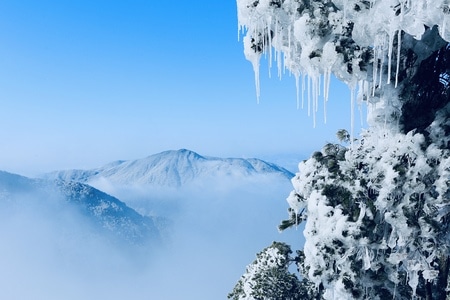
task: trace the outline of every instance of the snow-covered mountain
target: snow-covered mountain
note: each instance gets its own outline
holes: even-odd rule
[[[177,187],[190,183],[197,182],[230,179],[242,179],[260,175],[273,175],[288,179],[290,179],[295,175],[285,169],[276,165],[259,159],[227,158],[222,158],[202,156],[192,151],[184,149],[181,149],[176,151],[172,150],[149,156],[142,159],[126,161],[117,161],[106,165],[102,167],[90,170],[72,170],[58,171],[47,174],[44,177],[48,179],[55,179],[88,183],[95,182],[99,180],[105,179],[112,184],[123,185],[135,185],[154,186]]]
[[[89,222],[95,230],[97,234],[105,235],[134,244],[159,243],[161,238],[157,225],[157,221],[151,217],[143,216],[116,198],[109,195],[86,184],[75,182],[68,182],[60,180],[33,179],[10,173],[0,170],[0,204],[7,204],[16,203],[21,201],[17,199],[32,199],[32,204],[37,207],[43,207],[47,205],[53,205],[56,201],[59,207],[67,206],[86,218],[84,220]]]

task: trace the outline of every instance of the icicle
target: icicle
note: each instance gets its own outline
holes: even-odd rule
[[[324,82],[324,97],[326,101],[328,101],[329,95],[329,91],[331,80],[331,68],[328,68],[325,73]]]
[[[301,106],[303,110],[304,107],[304,97],[306,86],[306,76],[303,72],[302,75],[302,104]]]
[[[398,83],[398,77],[400,68],[400,64],[401,44],[401,29],[398,29],[397,36],[397,55],[396,68],[395,83],[395,87],[397,87]],[[400,12],[400,24],[403,23],[404,13],[406,9],[407,1],[404,1],[400,3],[401,7]]]
[[[291,55],[292,51],[291,46],[292,48],[291,35],[291,30],[292,26],[289,26],[288,29],[288,50],[287,55],[285,51],[285,56],[284,63],[286,63],[286,56],[289,57]]]
[[[379,78],[379,88],[381,88],[382,84],[383,67],[385,60],[385,56],[383,50],[384,49],[385,49],[384,40],[381,46],[381,49],[378,50],[382,53],[381,54],[380,68],[379,73],[380,73]]]
[[[254,66],[255,82],[256,92],[257,102],[259,105],[260,95],[260,84],[259,67],[259,62],[257,67]]]
[[[373,82],[372,97],[376,96],[375,95],[376,88],[377,84],[377,80],[378,66],[378,52],[375,46],[374,51],[374,61],[373,72],[373,76],[372,80]]]
[[[313,112],[313,126],[315,129],[316,125],[316,116],[318,109],[318,102],[320,91],[319,82],[320,82],[319,78],[321,78],[317,75],[314,75],[314,77],[312,77],[312,92],[313,100],[312,98]]]
[[[271,78],[271,71],[273,58],[272,53],[272,42],[270,25],[272,22],[272,18],[273,17],[269,16],[267,22],[267,28],[266,28],[268,36],[267,41],[268,39],[268,51],[269,49],[268,66],[269,78]],[[265,50],[266,48],[266,44],[264,48]]]
[[[320,77],[316,77],[318,78],[315,78],[313,83],[314,97],[314,116],[313,114],[314,129],[316,126],[316,117],[318,109],[318,101],[320,92],[319,83],[318,84]]]
[[[387,84],[390,84],[391,73],[391,69],[392,55],[393,49],[394,35],[393,33],[389,33],[388,38],[388,69],[387,80]]]
[[[382,36],[378,35],[380,36],[376,36],[374,43],[374,58],[373,79],[372,96],[374,97],[377,89],[381,89],[383,82],[383,68],[385,61],[385,53],[386,36]]]
[[[308,74],[307,87],[308,91],[307,92],[307,96],[308,100],[307,98],[308,106],[308,116],[311,116],[311,78]]]
[[[401,46],[401,30],[398,30],[398,37],[397,54],[397,61],[396,68],[395,83],[395,87],[397,87],[398,83],[398,78],[400,66],[400,62]]]
[[[260,93],[260,55],[254,55],[254,57],[252,57],[251,61],[253,68],[255,78],[255,82],[256,94],[257,102],[259,105]]]
[[[328,122],[327,121],[327,104],[328,100],[330,83],[331,79],[331,68],[329,68],[325,71],[324,78],[324,123]]]
[[[355,99],[356,87],[354,86],[348,86],[350,87],[351,101],[351,126],[350,135],[351,147],[353,148],[354,130],[354,111]]]
[[[259,103],[260,95],[260,65],[261,53],[256,53],[252,48],[252,44],[251,35],[247,34],[244,38],[244,53],[246,57],[251,63],[253,68],[255,79],[255,83],[256,93],[257,103]]]
[[[282,67],[282,64],[281,51],[276,50],[277,67],[278,69],[278,76],[281,81],[282,77],[282,71],[285,69],[283,65]]]
[[[319,74],[317,77],[317,94],[318,98],[317,96],[318,99],[321,94],[321,88],[320,90],[321,85],[321,81],[322,81],[320,73]]]
[[[295,77],[296,91],[296,96],[297,108],[298,110],[300,105],[299,96],[300,91],[299,88],[300,88],[299,83],[299,74],[296,73],[294,76]],[[303,102],[302,105],[303,107]]]

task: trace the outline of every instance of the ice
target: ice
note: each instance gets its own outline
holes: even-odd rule
[[[363,265],[364,270],[369,270],[371,268],[371,264],[372,258],[370,257],[368,248],[365,248],[365,254],[363,262],[364,262]]]
[[[345,154],[345,158],[337,162],[340,174],[336,176],[326,165],[331,162],[323,157],[329,155],[323,151],[312,158],[299,164],[299,172],[293,181],[294,190],[287,199],[295,214],[304,209],[308,218],[305,227],[305,264],[309,270],[308,277],[316,285],[326,283],[324,299],[350,299],[339,274],[344,274],[356,282],[361,274],[352,270],[347,258],[357,256],[365,270],[377,271],[376,266],[385,268],[390,286],[400,285],[402,276],[406,273],[409,286],[415,293],[421,276],[426,280],[434,280],[436,275],[431,264],[447,250],[439,247],[443,240],[434,239],[436,232],[430,222],[441,222],[449,213],[448,195],[450,171],[450,155],[446,145],[450,142],[444,129],[443,120],[431,126],[429,137],[437,146],[427,148],[424,135],[412,132],[405,134],[400,132],[398,116],[402,106],[398,91],[406,84],[403,80],[405,50],[412,50],[417,57],[416,65],[443,45],[435,36],[436,31],[446,40],[450,40],[449,23],[449,1],[401,0],[382,0],[360,1],[343,0],[325,1],[301,1],[237,0],[239,25],[244,38],[244,51],[248,60],[253,64],[257,94],[259,99],[259,61],[262,55],[271,61],[276,59],[279,78],[287,70],[295,76],[297,108],[307,106],[308,114],[316,125],[318,112],[322,111],[327,121],[327,104],[332,76],[347,84],[350,90],[351,127],[350,134],[351,145]],[[365,208],[359,198],[351,199],[360,210],[360,215],[351,217],[344,212],[343,205],[334,203],[323,194],[326,185],[334,185],[347,189],[351,195],[370,195],[375,201]],[[372,244],[357,238],[363,223],[375,217],[382,228],[380,241]],[[363,104],[367,104],[367,119],[372,129],[364,132],[359,141],[355,140],[354,125],[356,104],[360,111]],[[427,216],[411,222],[410,210],[416,209]],[[332,242],[338,243],[342,253],[337,254],[326,250],[335,247]],[[365,184],[354,179],[364,178]],[[338,266],[329,266],[330,262],[335,262]],[[446,116],[450,111],[448,106]]]
[[[400,68],[400,64],[401,46],[401,32],[402,31],[398,30],[397,39],[397,56],[395,81],[395,85],[396,89],[398,85],[398,77]]]
[[[299,198],[298,194],[293,191],[292,191],[286,200],[295,213],[296,214],[298,214],[305,206],[305,202],[301,201],[300,196]]]
[[[302,13],[295,13],[299,5],[298,1],[263,1],[237,0],[238,16],[238,31],[244,37],[244,51],[247,58],[252,63],[255,74],[255,88],[258,101],[260,97],[260,59],[262,54],[267,58],[270,72],[273,60],[275,60],[279,78],[287,70],[297,77],[310,77],[302,81],[302,106],[299,102],[300,80],[296,81],[297,89],[297,107],[304,107],[304,90],[308,90],[308,113],[316,124],[316,114],[319,110],[319,84],[322,92],[323,115],[326,122],[327,116],[326,105],[329,93],[329,79],[331,74],[353,87],[356,82],[365,80],[371,83],[371,93],[367,93],[364,103],[374,105],[378,102],[386,102],[386,97],[382,93],[385,83],[391,83],[395,75],[395,81],[392,85],[397,87],[401,84],[398,77],[402,66],[400,60],[404,33],[418,40],[424,36],[425,29],[437,24],[439,33],[446,39],[450,37],[448,26],[450,16],[448,2],[441,0],[432,3],[422,0],[411,1],[397,0],[384,1],[374,0],[367,7],[360,2],[339,0],[332,1],[335,8],[329,10],[327,17],[322,16],[321,1],[302,2],[304,7]],[[367,68],[360,70],[358,53],[348,57],[336,50],[340,47],[341,39],[345,41],[348,22],[353,24],[352,37],[358,47],[368,47],[372,49],[373,59]],[[367,109],[368,113],[377,113],[377,109]],[[348,72],[347,65],[351,65],[354,71]],[[356,12],[354,8],[357,3],[361,9]],[[322,75],[323,82],[318,84]],[[367,119],[376,120],[375,116]],[[329,24],[327,29],[324,24]]]
[[[392,61],[392,54],[393,50],[394,36],[393,32],[390,32],[388,35],[388,47],[387,52],[388,60],[387,67],[388,65],[387,80],[387,84],[390,84],[391,77]]]
[[[351,114],[351,118],[350,125],[351,123],[350,137],[350,141],[352,146],[353,146],[354,134],[354,114],[356,91],[356,87],[351,87],[350,85],[350,91],[351,99],[350,104]]]
[[[356,170],[353,166],[363,163],[368,167],[362,178],[374,184],[369,186],[378,197],[375,203],[376,211],[372,211],[362,203],[359,204],[360,213],[356,221],[350,222],[339,206],[333,207],[329,205],[328,200],[321,192],[325,185],[335,181],[332,174],[321,168],[320,160],[311,159],[299,164],[299,172],[293,181],[296,196],[290,200],[291,209],[300,209],[297,198],[302,197],[301,209],[306,208],[307,220],[304,233],[306,241],[305,246],[305,263],[309,268],[309,278],[317,284],[336,275],[336,270],[329,266],[329,261],[336,261],[340,274],[353,274],[356,279],[359,273],[352,273],[351,268],[348,264],[348,258],[356,253],[364,270],[376,270],[382,263],[391,283],[401,285],[399,272],[405,272],[408,277],[407,282],[413,290],[417,288],[417,281],[421,276],[426,280],[434,280],[437,275],[431,264],[446,251],[436,239],[435,230],[422,218],[418,220],[419,227],[412,227],[403,208],[415,207],[410,198],[419,193],[422,200],[428,192],[446,193],[449,187],[450,167],[450,154],[434,146],[424,149],[423,145],[426,141],[424,135],[412,132],[405,134],[386,131],[367,131],[364,136],[364,143],[355,142],[354,147],[349,149],[340,165],[342,176],[347,176]],[[366,238],[355,238],[366,218],[373,219],[375,214],[382,215],[384,220],[379,226],[384,226],[384,243],[373,243]],[[442,207],[442,213],[437,212],[437,202],[432,202],[433,209],[424,206],[423,211],[436,220],[450,211],[448,205]],[[338,289],[341,277],[337,276],[335,280],[326,287],[329,298],[346,291]],[[341,248],[344,252],[334,256],[323,251],[324,247],[330,247],[333,240],[338,240],[342,243]],[[359,181],[349,185],[342,182],[354,195],[365,190]],[[425,174],[431,174],[438,173],[433,185],[427,184],[418,179]],[[402,175],[395,169],[400,164],[407,164],[408,172]],[[430,165],[440,156],[439,168],[435,171]],[[361,82],[359,87],[367,90],[367,83]],[[435,201],[446,203],[444,197],[440,196]]]
[[[257,101],[259,104],[260,94],[260,64],[261,54],[253,51],[248,44],[251,44],[251,39],[248,35],[244,37],[244,43],[245,47],[244,48],[246,49],[245,54],[246,58],[252,63],[254,74],[255,80],[255,84]]]

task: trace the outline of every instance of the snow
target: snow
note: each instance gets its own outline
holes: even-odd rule
[[[282,268],[285,272],[287,268],[287,262],[289,258],[287,253],[282,253],[274,243],[272,246],[266,248],[257,255],[257,259],[251,264],[247,266],[245,274],[240,279],[238,284],[240,284],[242,289],[240,292],[239,299],[244,300],[252,300],[262,297],[258,295],[263,288],[259,282],[261,276],[266,276],[270,274],[274,277],[266,279],[266,281],[271,280],[275,280],[274,270],[279,273]]]
[[[344,283],[345,277],[369,294],[372,287],[363,279],[367,271],[376,272],[382,266],[391,287],[396,287],[405,276],[414,297],[421,277],[429,282],[435,280],[437,275],[436,264],[439,257],[448,257],[448,234],[436,227],[450,211],[448,196],[450,172],[450,158],[448,130],[450,123],[450,105],[440,110],[425,135],[412,131],[404,134],[399,127],[402,104],[398,92],[409,82],[403,81],[401,71],[415,73],[420,63],[450,40],[450,8],[447,0],[373,0],[369,1],[347,0],[320,1],[272,0],[237,0],[238,22],[241,34],[245,35],[244,54],[254,67],[257,95],[259,99],[259,60],[264,57],[270,61],[276,58],[279,75],[286,69],[296,77],[297,107],[302,96],[302,109],[306,96],[308,113],[312,117],[314,126],[322,97],[324,119],[326,120],[330,78],[331,74],[348,85],[351,91],[350,103],[351,115],[350,145],[342,158],[324,148],[320,153],[299,164],[299,171],[292,181],[294,189],[286,199],[290,207],[297,215],[301,211],[307,218],[305,229],[305,274],[315,285],[324,284],[325,290],[324,299],[353,299]],[[363,103],[367,105],[367,120],[371,129],[362,133],[359,139],[354,141],[354,109]],[[411,51],[416,59],[405,69],[407,51]],[[362,270],[355,270],[351,263],[352,259],[361,262]]]
[[[341,281],[343,277],[348,277],[355,283],[364,284],[364,271],[376,271],[382,264],[393,285],[399,284],[400,272],[406,272],[408,284],[415,293],[420,276],[429,281],[435,280],[437,273],[432,262],[446,253],[447,233],[438,233],[425,218],[429,218],[438,222],[448,213],[450,208],[445,197],[450,185],[450,150],[439,148],[434,144],[426,148],[422,146],[427,142],[422,134],[411,132],[407,134],[384,131],[366,131],[345,154],[339,162],[339,177],[330,171],[324,158],[328,155],[325,147],[321,156],[313,155],[313,157],[299,164],[299,171],[292,180],[294,188],[287,200],[291,208],[296,212],[305,207],[307,218],[304,234],[306,240],[304,248],[306,266],[309,279],[317,285],[327,282],[325,299],[352,299],[352,295],[345,295]],[[344,187],[351,195],[360,215],[350,218],[349,213],[344,213],[345,204],[334,205],[324,193],[325,187],[333,185]],[[382,219],[379,222],[381,238],[377,243],[357,236],[375,216]],[[418,210],[422,204],[425,216],[417,219],[417,227],[411,224],[411,218],[405,209]],[[354,270],[351,265],[354,259],[361,260],[362,270]],[[374,207],[370,208],[365,204],[370,194],[375,195]],[[441,139],[437,126],[430,129],[432,136]]]
[[[402,43],[417,43],[421,39],[426,43],[425,27],[431,28],[436,25],[440,36],[449,41],[450,33],[448,22],[450,21],[449,6],[446,0],[429,1],[383,0],[364,1],[346,0],[300,2],[292,0],[279,1],[259,0],[237,0],[238,22],[239,31],[244,37],[244,52],[247,59],[252,63],[255,74],[256,96],[260,98],[260,58],[266,56],[272,66],[272,60],[276,60],[279,77],[287,69],[296,77],[297,95],[305,90],[305,79],[300,88],[298,78],[309,77],[306,81],[308,102],[308,112],[312,114],[314,126],[316,121],[315,115],[318,111],[318,101],[321,89],[323,100],[323,112],[326,117],[326,105],[331,74],[347,84],[353,90],[361,80],[368,84],[364,89],[365,103],[372,105],[377,102],[387,101],[376,94],[388,84],[397,87],[400,64],[399,58],[402,48]],[[426,47],[413,47],[419,57],[425,57],[429,50],[438,46],[427,44]],[[406,34],[417,41],[405,41],[402,34]],[[341,50],[345,47],[353,49],[351,54]],[[372,53],[372,59],[366,61],[366,52]],[[354,45],[345,45],[352,38]],[[386,74],[383,69],[384,65],[388,69]],[[351,36],[347,33],[351,25]],[[395,78],[393,84],[392,74]]]
[[[298,215],[301,210],[305,208],[305,202],[300,199],[298,194],[294,191],[291,191],[291,192],[287,198],[288,199],[286,199],[289,205],[293,210],[296,215]]]
[[[258,159],[229,158],[207,157],[186,149],[180,149],[161,152],[142,159],[122,161],[91,170],[74,170],[58,171],[45,175],[44,178],[70,180],[89,183],[94,186],[100,185],[104,187],[108,185],[119,186],[178,187],[183,185],[219,182],[229,180],[245,180],[249,181],[271,176],[288,179],[292,178],[293,174],[281,167]]]

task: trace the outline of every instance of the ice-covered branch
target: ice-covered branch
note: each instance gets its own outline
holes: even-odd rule
[[[444,45],[443,40],[450,40],[450,18],[448,1],[444,0],[429,1],[423,0],[336,0],[332,1],[320,0],[237,0],[239,28],[244,35],[244,51],[247,58],[254,65],[257,93],[259,97],[259,62],[262,55],[267,56],[270,64],[275,60],[281,75],[284,68],[296,76],[307,75],[310,79],[311,91],[316,91],[307,97],[312,101],[317,101],[317,95],[322,89],[326,98],[330,72],[353,88],[361,81],[365,81],[364,90],[360,92],[360,100],[375,98],[379,94],[378,90],[384,85],[391,83],[396,86],[401,82],[400,76],[409,63],[407,59],[419,62]],[[427,34],[434,26],[443,39],[427,38]],[[412,50],[413,58],[401,54],[404,49]],[[322,81],[325,87],[316,86]],[[324,76],[324,80],[318,80],[318,76]]]

